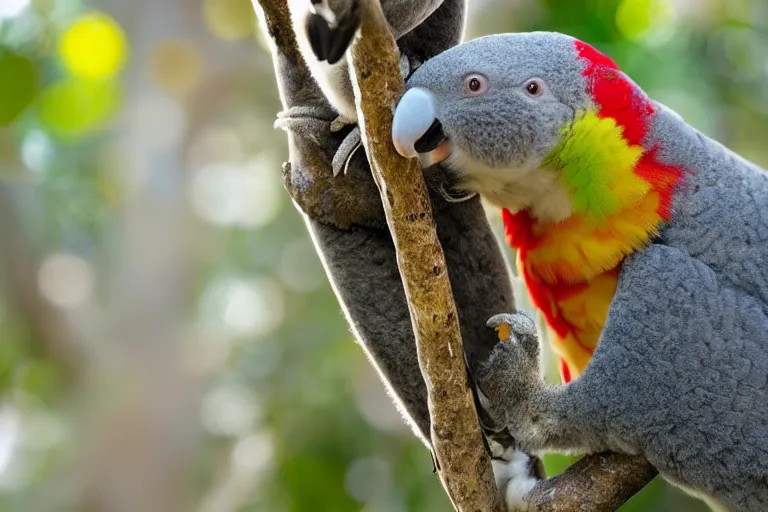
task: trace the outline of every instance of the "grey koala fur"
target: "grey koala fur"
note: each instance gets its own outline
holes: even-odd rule
[[[381,2],[382,9],[402,54],[407,56],[413,67],[446,48],[458,43],[463,32],[466,0],[387,0]],[[310,43],[307,26],[308,18],[314,10],[320,13],[330,12],[333,24],[342,26],[349,25],[352,31],[356,31],[359,24],[359,0],[323,0],[319,2],[311,0],[294,0],[291,4],[291,14],[299,48],[315,80],[333,108],[344,118],[350,122],[356,122],[357,117],[352,86],[346,56],[332,64],[318,58]]]
[[[290,163],[283,166],[283,181],[297,207],[301,210],[321,260],[354,334],[417,435],[429,447],[430,424],[425,387],[418,361],[409,313],[396,261],[394,246],[386,224],[380,198],[364,153],[359,151],[351,157],[348,172],[334,179],[330,171],[331,161],[349,130],[330,130],[336,115],[290,41],[282,39],[282,27],[268,27],[276,42],[275,63],[284,109],[283,117],[292,119],[286,126],[291,154]],[[486,358],[494,344],[485,331],[484,320],[498,308],[513,309],[514,303],[507,263],[477,197],[458,203],[447,201],[439,191],[453,184],[444,171],[438,167],[426,173],[438,234],[448,265],[448,271],[457,306],[466,358],[471,369],[480,360]],[[462,1],[445,1],[415,29],[398,40],[400,52],[413,62],[423,61],[459,42],[463,26],[464,6]],[[406,13],[415,9],[402,2],[397,2]],[[388,11],[389,0],[384,0],[381,5]]]
[[[526,452],[615,452],[644,455],[665,478],[717,506],[737,511],[768,510],[768,173],[687,125],[680,116],[657,103],[643,147],[656,148],[658,161],[685,169],[685,174],[674,195],[671,220],[656,239],[624,261],[599,344],[581,377],[562,387],[545,384],[541,379],[534,323],[515,315],[509,342],[499,343],[476,376],[483,406],[499,427],[505,425]],[[422,65],[409,80],[408,87],[429,89],[437,117],[453,146],[447,165],[470,187],[501,206],[557,219],[559,212],[545,203],[555,192],[556,170],[542,169],[543,159],[559,141],[561,128],[579,111],[593,105],[572,38],[554,32],[490,36],[459,45]],[[491,84],[486,95],[467,97],[463,92],[464,77],[473,71],[485,74]],[[531,78],[543,78],[548,90],[538,98],[526,97],[521,85]],[[401,114],[409,123],[412,112]],[[403,147],[413,150],[411,139]]]

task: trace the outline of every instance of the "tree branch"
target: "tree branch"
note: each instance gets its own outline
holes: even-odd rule
[[[379,312],[375,306],[355,303],[361,299],[380,300],[384,293],[401,294],[402,290],[391,289],[385,264],[349,256],[350,246],[359,254],[374,250],[375,259],[389,254],[386,240],[376,234],[382,225],[382,206],[376,197],[373,181],[358,178],[354,168],[345,176],[332,179],[329,164],[333,154],[334,137],[323,136],[323,144],[312,143],[306,134],[299,136],[289,133],[292,164],[283,168],[286,187],[303,212],[332,280],[343,280],[339,267],[348,268],[355,260],[360,272],[370,272],[381,285],[381,293],[374,298],[374,289],[366,288],[366,297],[361,296],[362,291],[341,286],[336,292],[359,337],[376,336],[379,331],[367,323],[375,315],[385,315],[388,322],[403,322],[405,318],[395,318],[401,310]],[[495,336],[485,336],[484,319],[501,310],[512,310],[513,304],[501,267],[503,261],[495,248],[484,252],[479,248],[494,242],[483,238],[488,228],[479,217],[484,217],[468,207],[461,211],[433,212],[450,224],[440,236],[448,259],[470,365],[475,357],[481,360],[495,342]],[[528,496],[531,511],[567,511],[588,510],[598,512],[614,511],[653,478],[657,472],[641,457],[629,457],[616,454],[603,454],[584,457],[559,476],[540,482]],[[327,105],[313,81],[297,48],[286,0],[253,0],[270,36],[282,102],[286,108],[296,105]],[[380,92],[381,117],[389,124],[394,103],[398,98],[401,81],[377,75],[379,83],[387,83]],[[404,340],[366,340],[368,351],[396,349]],[[369,124],[368,129],[384,135],[371,140],[391,153],[389,129]],[[401,203],[397,205],[400,216],[406,207],[417,214],[416,222],[425,222],[418,216],[429,211],[416,203]],[[404,174],[406,183],[413,178],[414,170],[400,160],[395,160],[397,171]],[[401,386],[423,387],[404,375],[399,376]],[[423,433],[429,427],[418,412],[414,418]],[[389,62],[390,77],[399,77],[399,69]],[[458,236],[447,230],[455,224],[461,224]],[[471,502],[469,510],[492,510]],[[442,437],[452,439],[453,426],[446,432],[438,432]],[[365,61],[357,71],[367,73],[366,66],[378,66]],[[425,321],[431,325],[432,304],[427,303],[429,313]],[[423,247],[424,239],[417,238],[418,244],[412,248]],[[384,38],[388,48],[393,48],[391,38]],[[394,389],[402,400],[404,389]],[[484,472],[483,467],[474,469],[475,475]],[[368,51],[362,47],[355,51],[364,53]],[[462,461],[462,470],[469,466]],[[424,272],[419,266],[414,272]],[[400,218],[403,223],[414,222]],[[413,415],[418,409],[409,409]]]
[[[431,437],[437,471],[457,511],[500,511],[501,505],[489,458],[484,446],[471,391],[468,385],[461,334],[443,250],[438,239],[430,202],[421,168],[417,160],[399,157],[391,142],[393,108],[404,89],[399,67],[399,52],[378,0],[362,0],[363,18],[360,34],[351,46],[351,67],[359,122],[367,155],[380,192],[388,225],[395,243],[398,267],[403,281],[416,340],[419,361],[426,384],[432,430]]]
[[[527,497],[528,509],[537,512],[569,512],[586,510],[600,512],[614,511],[638,492],[656,476],[657,472],[643,456],[631,457],[613,453],[602,453],[584,457],[572,465],[560,475],[540,481]]]

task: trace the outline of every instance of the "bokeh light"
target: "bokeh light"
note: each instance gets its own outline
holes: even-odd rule
[[[59,49],[63,63],[69,72],[74,76],[86,79],[102,79],[112,77],[121,71],[127,57],[127,43],[122,29],[114,19],[102,13],[93,12],[79,16],[66,30],[61,37]]]
[[[624,36],[631,39],[639,39],[654,31],[658,32],[663,29],[669,27],[675,20],[675,11],[673,3],[669,0],[622,0],[616,12],[616,25]]]
[[[4,18],[13,18],[21,14],[30,4],[30,0],[3,0],[0,3],[0,24]]]
[[[152,51],[151,62],[151,76],[158,87],[172,94],[183,94],[195,88],[202,78],[203,64],[200,53],[192,43],[181,41],[167,41],[157,45]]]
[[[204,166],[196,171],[192,179],[190,194],[193,207],[200,217],[213,224],[238,226],[246,228],[256,228],[264,226],[273,221],[279,212],[282,202],[282,188],[279,176],[275,171],[276,165],[268,158],[261,156],[241,164],[223,162]]]
[[[5,237],[0,247],[0,511],[59,510],[143,510],[223,512],[330,510],[337,512],[443,512],[451,508],[432,467],[430,454],[413,434],[349,329],[301,215],[283,187],[280,165],[289,156],[286,134],[273,128],[274,115],[281,109],[267,37],[256,26],[252,0],[166,0],[154,2],[86,0],[0,0],[0,225]],[[496,32],[555,30],[579,37],[612,56],[634,81],[697,128],[766,168],[768,164],[768,35],[768,3],[763,0],[512,0],[472,0],[465,38]],[[623,507],[620,512],[708,512],[701,503],[658,480]],[[531,312],[532,305],[520,277],[513,278],[517,306]],[[548,454],[544,460],[550,474],[563,470],[573,458]],[[500,216],[493,206],[486,213],[501,240]],[[556,365],[544,364],[547,378],[557,379]],[[291,8],[306,8],[307,0],[290,0]],[[552,362],[551,349],[544,345],[544,360]]]
[[[203,313],[209,324],[218,326],[228,331],[234,335],[253,334],[265,335],[270,333],[280,326],[284,313],[283,294],[281,289],[275,281],[265,277],[249,280],[232,277],[225,277],[213,282],[204,293],[201,302]]]
[[[131,136],[132,144],[137,145],[145,151],[156,151],[171,150],[175,148],[183,138],[187,127],[187,114],[177,100],[160,92],[143,95],[132,101],[126,108],[126,126]]]
[[[119,84],[112,81],[88,81],[76,78],[66,78],[48,86],[42,93],[38,101],[39,116],[42,122],[55,134],[66,137],[81,136],[100,128],[115,114],[122,100],[122,92]]]
[[[246,38],[253,35],[256,25],[256,19],[251,0],[203,0],[202,7],[203,18],[209,30],[215,35],[226,40],[237,40]]]
[[[57,306],[63,308],[72,308],[78,306],[88,299],[92,291],[94,278],[89,264],[81,258],[71,254],[58,253],[50,255],[43,261],[38,274],[39,287],[44,297]]]
[[[43,130],[32,130],[23,138],[20,150],[21,159],[27,168],[33,171],[40,173],[44,171],[51,163],[55,155],[55,150],[49,136]]]
[[[252,432],[256,422],[260,420],[262,412],[261,407],[253,393],[244,386],[231,383],[214,389],[205,396],[202,403],[201,418],[204,427],[212,434],[220,436],[241,438]]]
[[[13,406],[7,403],[0,405],[0,483],[4,480],[5,473],[9,471],[20,433],[21,419],[19,411]]]

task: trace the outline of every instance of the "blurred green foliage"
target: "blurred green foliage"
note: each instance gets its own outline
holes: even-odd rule
[[[270,126],[279,107],[270,57],[258,34],[250,0],[135,0],[0,0],[0,273],[0,510],[123,510],[137,510],[264,511],[446,511],[450,507],[433,472],[430,455],[411,433],[349,332],[303,224],[280,185],[279,164],[287,155],[285,136]],[[693,125],[755,162],[768,167],[768,4],[762,0],[513,0],[471,0],[468,37],[503,31],[554,30],[577,36],[611,55],[650,94],[679,112]],[[707,508],[658,479],[621,510],[690,511]],[[550,474],[563,470],[573,458],[549,455],[545,461]],[[518,302],[530,308],[519,282]],[[488,210],[495,227],[500,228],[497,212]]]

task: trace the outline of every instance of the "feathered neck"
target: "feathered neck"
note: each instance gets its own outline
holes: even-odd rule
[[[656,157],[658,148],[643,146],[650,122],[656,110],[649,98],[621,72],[613,61],[585,43],[577,42],[576,48],[585,65],[584,74],[595,106],[577,114],[575,120],[564,128],[561,141],[544,162],[544,168],[558,172],[560,184],[568,193],[572,212],[568,218],[557,223],[534,219],[527,210],[515,213],[504,210],[503,216],[508,242],[519,251],[519,255],[531,276],[546,282],[569,284],[583,282],[614,268],[627,256],[646,245],[670,219],[672,194],[683,173],[681,169],[661,163]]]

